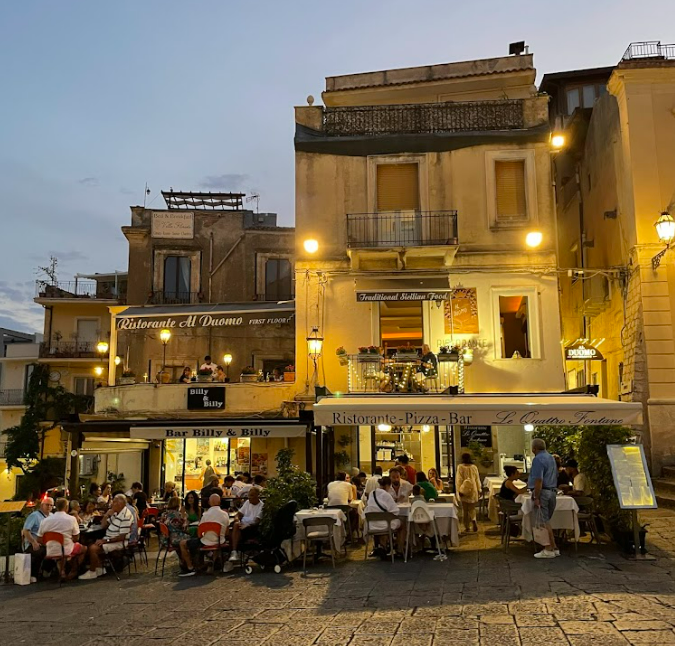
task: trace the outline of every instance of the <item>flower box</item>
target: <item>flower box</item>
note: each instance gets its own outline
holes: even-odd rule
[[[283,381],[286,382],[294,382],[295,380],[295,372],[284,372],[283,375]]]

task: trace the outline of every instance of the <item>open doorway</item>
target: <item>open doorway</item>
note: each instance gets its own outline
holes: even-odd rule
[[[381,343],[385,356],[390,356],[400,347],[409,347],[416,350],[422,347],[423,335],[423,325],[422,302],[416,301],[385,301],[380,303],[380,321]]]

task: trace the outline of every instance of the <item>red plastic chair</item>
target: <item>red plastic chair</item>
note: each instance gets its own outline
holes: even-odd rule
[[[61,554],[54,556],[45,556],[44,560],[57,561],[59,564],[59,587],[65,579],[65,563],[70,560],[71,557],[65,554],[64,543],[64,534],[57,532],[45,532],[42,538],[43,543],[46,547],[49,542],[55,542],[59,544],[61,548]]]
[[[141,520],[139,530],[141,535],[147,538],[147,545],[150,546],[150,538],[152,530],[156,532],[159,540],[159,535],[157,527],[157,523],[160,509],[152,507],[148,507],[141,513]]]
[[[225,541],[221,542],[221,534],[223,526],[217,522],[204,522],[199,524],[197,534],[200,539],[208,532],[214,532],[219,538],[219,542],[216,544],[203,544],[200,548],[200,552],[214,552],[214,564],[216,561],[216,555],[220,556],[222,563],[222,550],[229,547],[229,544]]]
[[[156,562],[155,571],[155,575],[157,574],[158,564],[163,549],[164,551],[164,556],[162,562],[162,571],[161,576],[164,576],[165,563],[167,554],[178,551],[172,546],[171,541],[170,532],[168,526],[164,523],[158,521],[157,526],[159,528],[158,535],[158,539],[159,547]],[[159,536],[159,533],[166,540],[166,544],[162,546],[162,542]]]

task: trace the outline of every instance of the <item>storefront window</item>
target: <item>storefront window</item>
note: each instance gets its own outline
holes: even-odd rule
[[[530,343],[528,297],[523,295],[504,296],[499,295],[499,311],[501,330],[501,358],[512,358],[519,357],[524,358],[531,357]]]
[[[174,440],[165,440],[164,447],[164,462],[163,466],[164,474],[164,482],[174,481],[181,496],[184,489],[183,481],[184,477],[184,453],[186,440],[178,439]]]
[[[408,301],[386,301],[380,303],[380,321],[381,343],[384,350],[385,356],[392,354],[397,348],[409,346],[413,348],[421,348],[423,336],[423,325],[422,302]]]

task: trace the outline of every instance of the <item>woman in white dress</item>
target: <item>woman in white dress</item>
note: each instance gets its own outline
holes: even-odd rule
[[[456,492],[459,497],[462,507],[462,513],[465,532],[469,532],[471,524],[474,532],[478,531],[476,519],[476,503],[478,502],[481,490],[481,486],[479,474],[477,467],[473,463],[469,453],[464,453],[461,457],[461,463],[458,465],[456,475]]]

